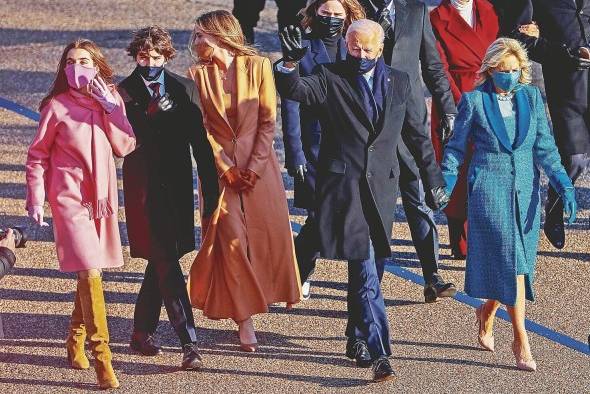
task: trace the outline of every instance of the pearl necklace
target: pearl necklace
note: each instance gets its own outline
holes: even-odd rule
[[[497,99],[500,101],[511,101],[514,95],[513,91],[504,95],[500,95],[500,94],[497,95]]]

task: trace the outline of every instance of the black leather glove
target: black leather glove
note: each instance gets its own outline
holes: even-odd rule
[[[450,198],[446,191],[445,187],[440,186],[432,189],[426,193],[425,199],[426,205],[430,208],[435,211],[445,208],[449,202]]]
[[[438,129],[437,129],[439,137],[443,146],[449,141],[452,136],[456,115],[457,114],[444,114],[441,118]]]
[[[288,169],[288,174],[295,179],[296,182],[304,183],[307,173],[307,169],[305,164],[301,164],[303,165],[299,165],[294,168]]]
[[[576,69],[577,71],[581,71],[585,70],[590,69],[590,59],[586,59],[579,56],[578,52],[574,53],[570,48],[568,48],[564,43],[561,48],[565,57],[570,68]]]
[[[302,47],[302,37],[303,37],[301,29],[292,25],[284,27],[279,34],[283,56],[283,60],[286,62],[299,62],[305,55],[307,51],[307,47]]]
[[[147,115],[151,117],[161,112],[168,112],[174,110],[176,107],[176,105],[170,97],[167,92],[165,95],[157,99],[152,99],[148,105],[147,110]]]

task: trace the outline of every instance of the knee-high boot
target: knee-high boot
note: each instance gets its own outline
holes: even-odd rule
[[[95,369],[97,376],[98,384],[101,389],[119,388],[119,383],[111,364],[112,356],[109,346],[109,336],[107,324],[105,304],[101,277],[91,277],[78,280],[78,287],[85,325],[90,346],[93,355],[95,359]]]
[[[68,335],[66,339],[66,347],[68,360],[72,368],[77,369],[89,369],[89,361],[85,353],[86,332],[80,299],[79,291],[77,288],[75,298],[74,309],[71,316],[69,327]]]

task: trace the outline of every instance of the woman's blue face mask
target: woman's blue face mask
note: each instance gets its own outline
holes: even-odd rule
[[[514,71],[496,71],[492,72],[492,78],[495,86],[500,89],[506,92],[510,92],[514,90],[518,86],[521,74],[521,70]]]

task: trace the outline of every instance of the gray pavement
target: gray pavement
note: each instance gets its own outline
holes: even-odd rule
[[[540,369],[534,374],[516,370],[510,347],[512,339],[510,324],[503,320],[496,321],[496,353],[483,352],[477,347],[474,308],[452,299],[425,306],[420,286],[388,272],[383,283],[393,342],[393,364],[400,378],[385,384],[370,384],[370,370],[357,369],[343,355],[345,340],[343,333],[346,321],[346,268],[343,262],[322,261],[314,277],[313,296],[288,313],[282,306],[273,307],[271,313],[254,318],[261,347],[254,355],[240,352],[233,322],[207,320],[197,311],[195,315],[206,366],[200,373],[179,371],[180,347],[164,312],[157,334],[166,351],[157,358],[144,358],[130,352],[127,346],[132,325],[133,308],[145,262],[129,258],[125,235],[124,210],[118,212],[124,239],[125,267],[105,273],[105,288],[115,366],[122,384],[122,392],[358,392],[362,391],[381,392],[590,392],[590,357],[531,331],[531,347]],[[231,7],[231,0],[156,1],[106,0],[93,2],[56,0],[39,2],[32,0],[4,0],[0,5],[0,96],[34,110],[50,85],[61,51],[67,42],[81,36],[99,42],[120,78],[133,70],[133,61],[123,52],[133,30],[155,22],[172,30],[179,53],[169,68],[183,75],[191,62],[186,49],[193,18],[204,11]],[[41,229],[25,250],[19,250],[17,268],[0,282],[0,308],[5,336],[0,342],[0,393],[95,391],[95,372],[69,370],[65,357],[64,336],[73,303],[74,277],[58,272],[51,230]],[[588,219],[590,211],[590,177],[587,173],[578,185],[579,221],[567,231],[568,243],[563,251],[555,251],[541,235],[536,287],[537,302],[527,304],[527,318],[545,327],[585,344],[590,330],[590,293],[588,289],[590,258]],[[0,225],[29,224],[24,209],[24,164],[27,146],[35,131],[35,123],[15,113],[0,108]],[[421,273],[401,209],[394,227],[394,265],[414,273]],[[444,277],[463,287],[464,263],[450,260],[444,216],[437,215],[441,237],[441,267]],[[274,28],[275,4],[269,0],[258,30],[262,51],[274,59],[278,57]],[[283,153],[279,122],[275,146],[281,158]],[[303,211],[292,208],[292,221],[302,223]],[[195,252],[181,260],[187,273]],[[288,197],[292,197],[290,178],[285,175]]]

